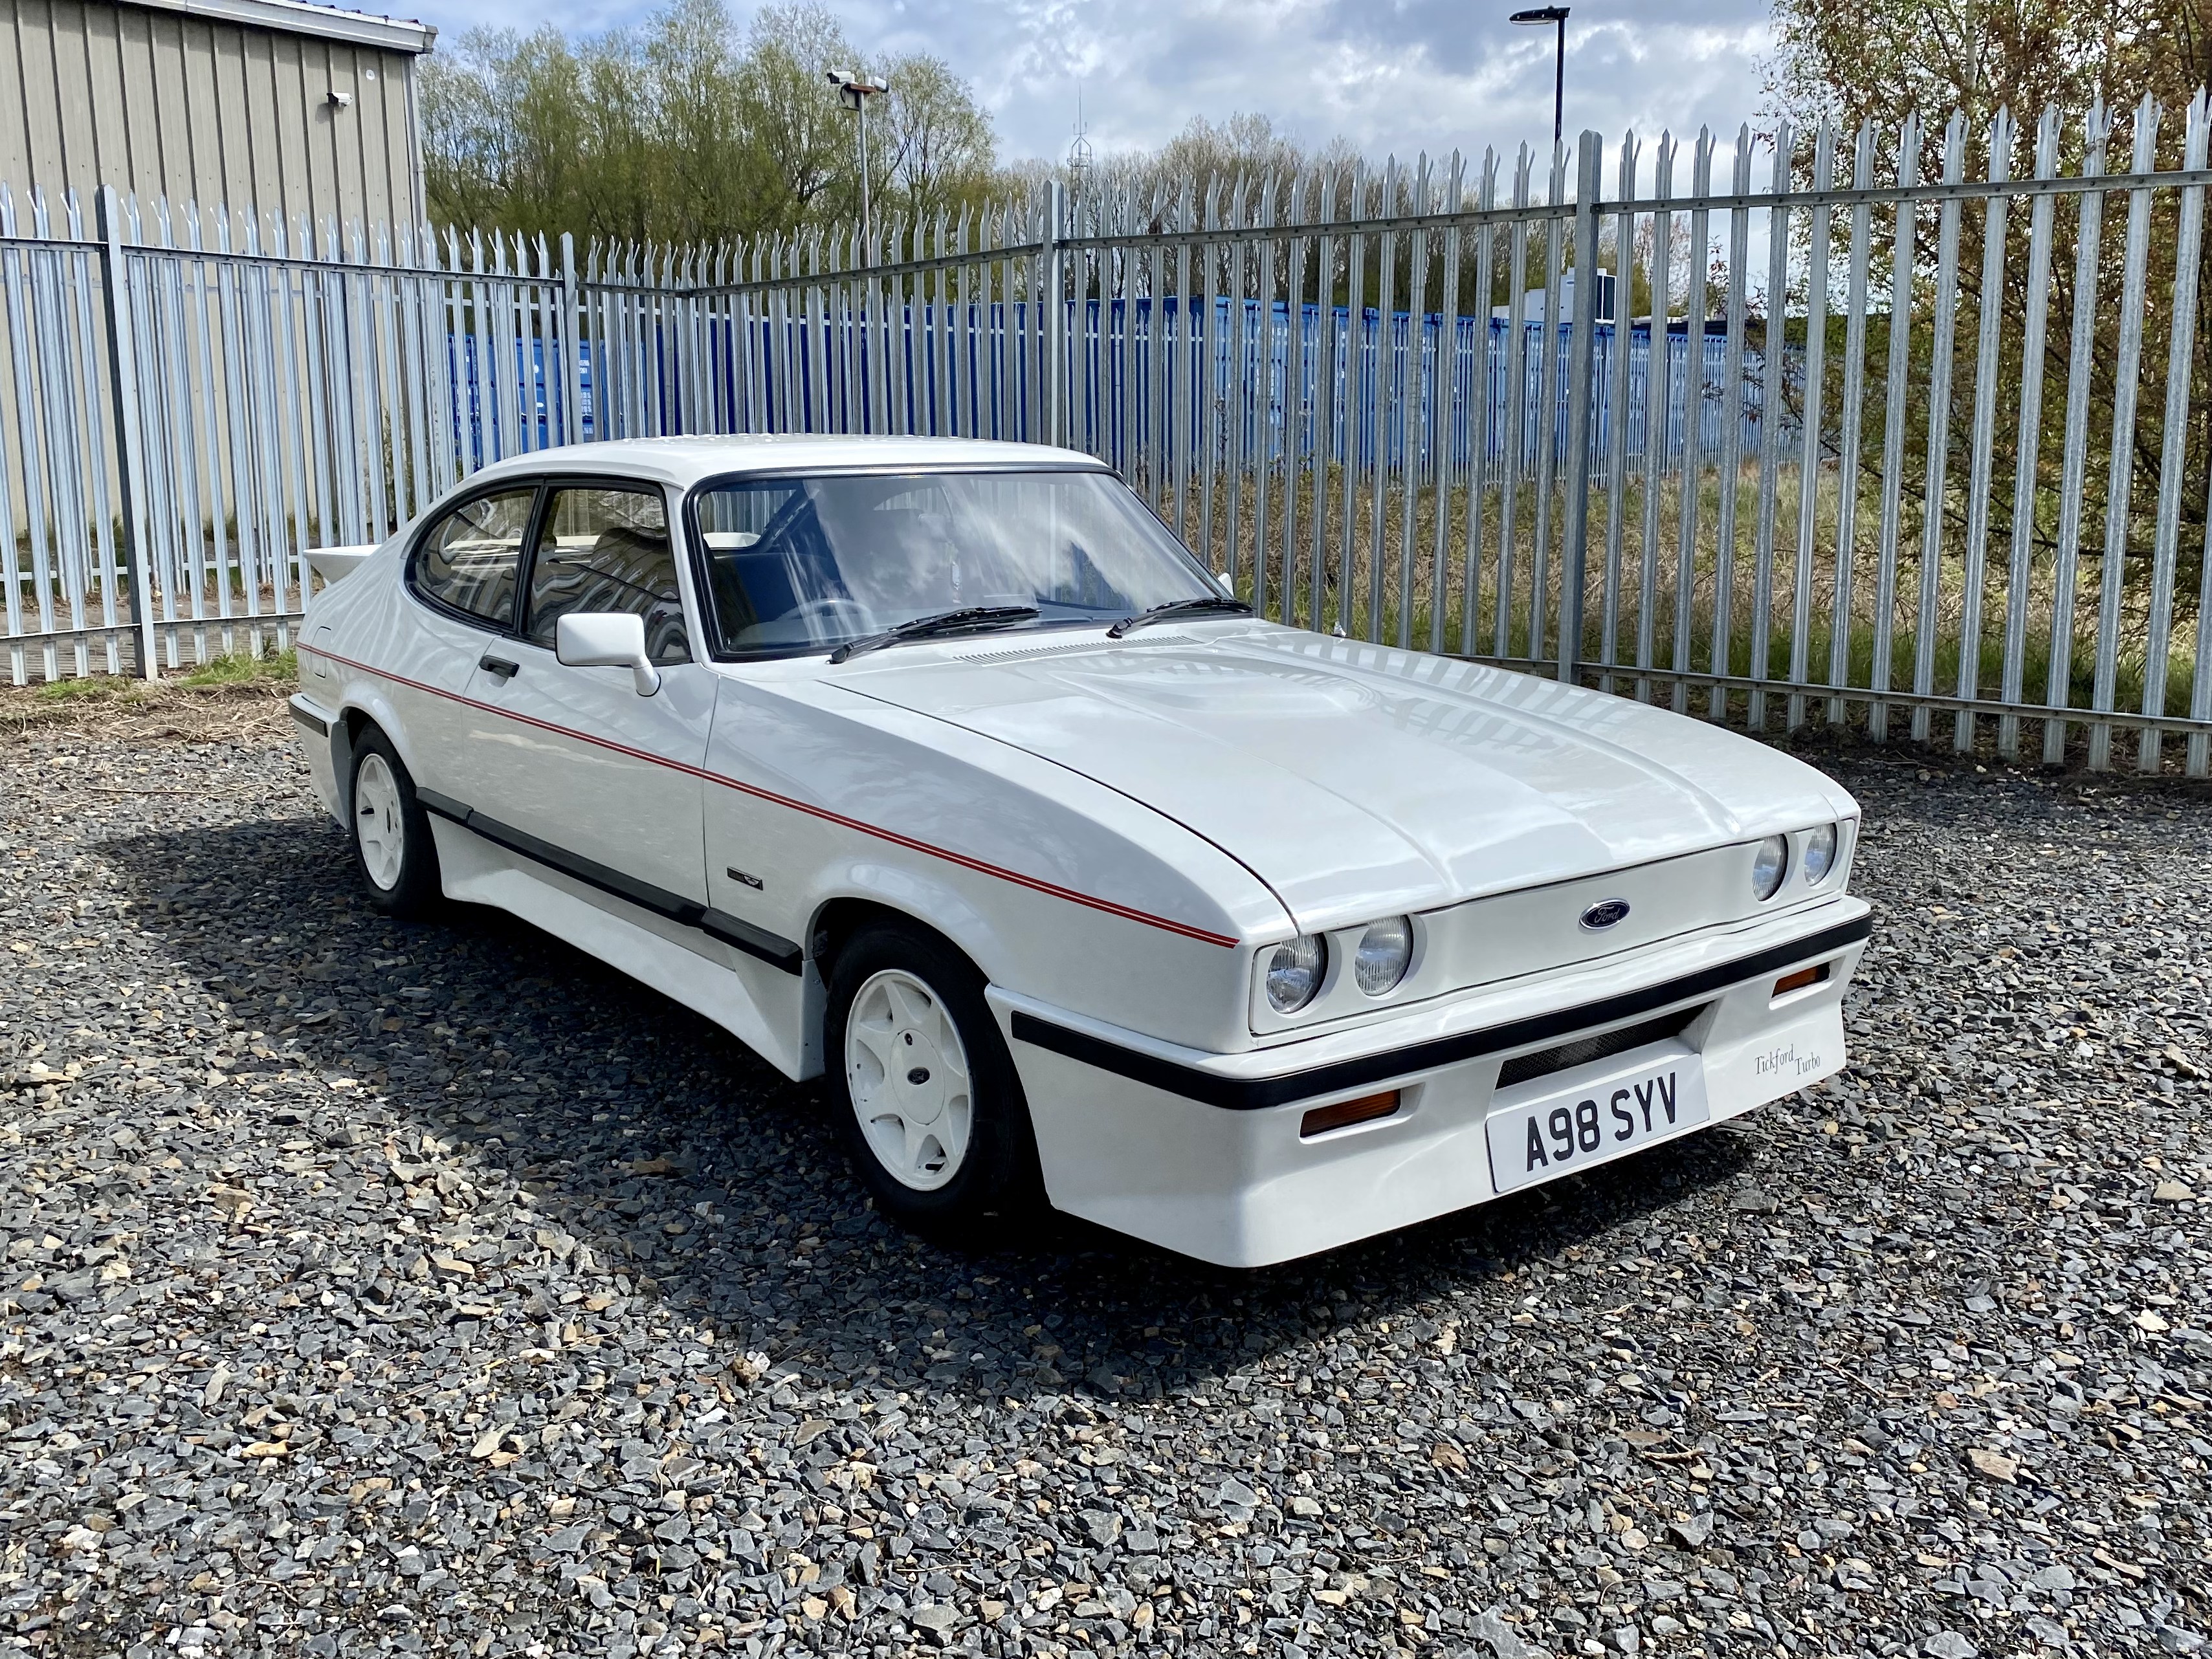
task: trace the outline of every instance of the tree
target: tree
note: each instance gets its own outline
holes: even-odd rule
[[[982,205],[997,190],[995,133],[968,88],[940,60],[920,54],[894,58],[884,69],[889,91],[881,100],[881,119],[871,127],[881,155],[877,174],[886,185],[887,206],[909,228],[931,222],[938,216]]]
[[[2177,109],[2212,77],[2212,18],[2199,0],[1775,0],[1769,96],[1778,112],[1806,121],[1829,114],[1850,130],[1865,120],[1892,131],[1911,112],[1941,118],[1955,108],[1978,133],[2002,106],[2030,123],[2046,104],[2080,112],[2101,94],[2107,107],[2125,110],[2149,93]]]
[[[853,68],[857,59],[832,15],[817,4],[766,7],[756,19],[741,76],[736,116],[772,195],[761,205],[762,228],[790,230],[817,222],[834,186],[856,178],[855,149],[848,120],[825,76],[830,68]],[[850,188],[856,217],[857,183]]]
[[[2137,107],[2148,95],[2162,108],[2154,155],[2165,168],[2180,162],[2187,105],[2212,76],[2212,10],[2201,0],[1774,0],[1774,52],[1768,83],[1773,112],[1808,125],[1824,118],[1840,121],[1839,157],[1849,155],[1850,133],[1866,122],[1891,155],[1909,116],[1921,121],[1923,179],[1936,176],[1946,119],[1954,110],[1966,118],[1966,177],[1984,173],[1990,134],[2001,110],[2015,122],[2009,165],[2014,179],[2030,171],[2037,123],[2047,107],[2061,115],[2058,170],[2078,173],[2085,157],[2085,118],[2100,102],[2114,126],[2106,149],[2106,171],[2129,170]],[[2076,249],[2069,241],[2085,221],[2077,201],[2054,210],[2058,242],[2043,296],[2028,293],[2030,210],[2016,203],[2005,220],[1998,290],[1984,294],[1978,257],[1990,219],[1979,203],[1961,209],[1954,342],[1960,355],[1948,407],[1930,408],[1917,398],[1870,417],[1905,422],[1907,455],[1923,455],[1931,427],[1942,435],[1948,482],[1942,510],[1961,528],[1974,507],[1960,488],[1976,393],[1972,344],[1980,317],[1996,307],[1996,485],[1986,507],[1996,534],[2009,533],[2011,471],[2024,436],[2037,439],[2039,467],[2031,502],[2030,543],[2045,554],[2054,546],[2063,448],[2052,428],[2069,392]],[[2139,393],[2119,451],[2131,505],[2121,577],[2132,645],[2146,637],[2150,505],[2171,447],[2180,444],[2185,487],[2174,599],[2178,618],[2194,614],[2201,589],[2206,475],[2212,470],[2212,428],[2200,392],[2186,427],[2166,429],[2162,384],[2173,319],[2167,303],[2178,253],[2174,191],[2165,191],[2149,222]],[[2086,379],[2090,444],[2083,494],[2091,505],[2106,498],[2110,435],[2118,418],[2124,211],[2107,203],[2092,258],[2099,289]],[[1918,386],[1932,357],[1936,208],[1917,210],[1907,230],[1913,298],[1908,322],[1912,377]],[[2038,296],[2048,303],[2039,407],[2015,420],[2025,364],[2026,314]],[[2199,316],[2187,370],[2195,386],[2212,386],[2212,336]],[[1878,315],[1868,327],[1869,355],[1887,350],[1889,319]],[[1802,131],[1791,165],[1801,184],[1809,182],[1810,149]],[[2212,296],[2212,248],[2204,250],[2197,273],[2201,302]],[[1876,285],[1888,286],[1887,230],[1875,237]],[[2089,566],[2104,545],[2092,518],[2080,555]],[[1828,374],[1844,368],[1832,322]]]
[[[769,6],[741,37],[720,0],[675,0],[639,29],[571,39],[550,26],[532,32],[471,30],[425,61],[422,85],[428,207],[434,222],[530,235],[574,233],[581,240],[691,245],[854,227],[860,199],[854,127],[823,71],[860,65],[833,15],[817,3]],[[1009,188],[995,168],[995,135],[971,91],[939,59],[915,54],[888,64],[893,93],[871,112],[871,160],[889,213],[910,224],[978,204]]]

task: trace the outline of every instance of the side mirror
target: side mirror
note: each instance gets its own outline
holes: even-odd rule
[[[1224,594],[1231,598],[1235,598],[1235,584],[1228,571],[1224,570],[1216,573],[1214,580]]]
[[[643,618],[632,612],[572,613],[561,616],[556,622],[556,656],[563,665],[627,667],[632,672],[635,691],[641,696],[653,696],[660,687],[661,675],[647,656]]]

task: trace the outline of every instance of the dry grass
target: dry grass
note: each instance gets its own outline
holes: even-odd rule
[[[140,742],[263,742],[289,731],[284,701],[297,686],[296,661],[289,654],[266,658],[223,658],[154,684],[111,675],[60,680],[31,687],[0,687],[0,732],[19,740],[38,732],[60,727],[104,738]]]
[[[1369,478],[1353,478],[1347,516],[1343,469],[1331,466],[1323,477],[1321,547],[1324,585],[1318,619],[1312,605],[1315,509],[1314,475],[1302,476],[1291,504],[1281,474],[1272,478],[1267,507],[1266,610],[1283,615],[1285,570],[1295,578],[1287,616],[1302,624],[1469,654],[1547,655],[1554,652],[1568,495],[1563,484],[1516,480],[1511,501],[1495,483],[1482,495],[1472,636],[1468,636],[1468,492],[1387,481],[1379,501]],[[1759,476],[1753,462],[1737,474],[1733,538],[1723,584],[1721,477],[1702,472],[1692,504],[1679,477],[1625,480],[1618,501],[1601,485],[1590,495],[1583,658],[1668,667],[1682,638],[1693,671],[1751,674],[1759,577]],[[1838,559],[1844,492],[1834,470],[1820,472],[1808,505],[1794,465],[1776,479],[1768,586],[1765,672],[1786,678],[1802,636],[1808,678],[1827,681],[1840,643],[1845,684],[1874,685],[1881,612],[1882,505],[1876,478],[1863,471],[1853,505],[1850,559]],[[1895,519],[1887,687],[1911,686],[1923,632],[1933,638],[1931,689],[1945,695],[1957,689],[1970,592],[1979,589],[1976,690],[1993,697],[2002,685],[2004,633],[2011,596],[2009,526],[2000,520],[1986,532],[1979,582],[1968,582],[1960,501],[1949,507],[1923,623],[1922,502],[1905,491]],[[1207,515],[1199,480],[1186,485],[1180,530],[1216,570],[1233,565],[1248,598],[1255,586],[1259,490],[1249,478],[1234,493],[1220,475]],[[2129,580],[2121,596],[2115,701],[2120,708],[2142,708],[2150,629],[2150,521],[2130,526]],[[2049,684],[2057,580],[2047,533],[2032,547],[2021,595],[2025,623],[2020,684],[2024,700],[2042,701]],[[2093,691],[2102,574],[2101,524],[2091,524],[2078,557],[2067,674],[2073,702],[2086,705]],[[2182,592],[2167,654],[2165,711],[2187,714],[2197,634],[2192,593]],[[1616,513],[1620,552],[1609,652],[1606,600]],[[1729,627],[1727,661],[1715,662],[1716,617],[1725,585]],[[1800,527],[1809,505],[1810,554],[1800,579]],[[1295,543],[1286,563],[1283,532],[1288,504]],[[1692,510],[1686,571],[1682,530],[1686,506]],[[1440,503],[1443,580],[1437,579]]]

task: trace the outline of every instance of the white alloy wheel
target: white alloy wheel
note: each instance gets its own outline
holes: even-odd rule
[[[968,1149],[973,1117],[970,1071],[963,1043],[947,1008],[926,982],[903,969],[890,969],[872,975],[855,993],[846,1023],[844,1066],[852,1106],[870,1149],[884,1171],[909,1189],[929,1191],[942,1188],[957,1175]]]
[[[355,830],[363,866],[370,880],[383,892],[391,892],[401,880],[405,852],[404,816],[398,783],[383,756],[372,751],[364,757],[355,776]]]

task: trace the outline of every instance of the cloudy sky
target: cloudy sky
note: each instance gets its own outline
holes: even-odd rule
[[[1079,94],[1098,152],[1159,143],[1197,114],[1218,120],[1241,110],[1263,112],[1310,143],[1343,134],[1370,154],[1465,151],[1548,142],[1552,115],[1553,32],[1507,24],[1521,0],[828,0],[857,45],[934,52],[971,82],[994,114],[1008,155],[1061,155],[1068,146]],[[1568,25],[1566,130],[1688,135],[1710,124],[1725,143],[1760,111],[1768,24],[1765,0],[1675,0],[1664,9],[1621,0],[1579,0]],[[423,19],[451,30],[478,22],[531,27],[550,15],[541,0],[418,0]],[[638,20],[653,4],[587,0],[562,17],[572,32]],[[741,20],[752,8],[731,0]]]

